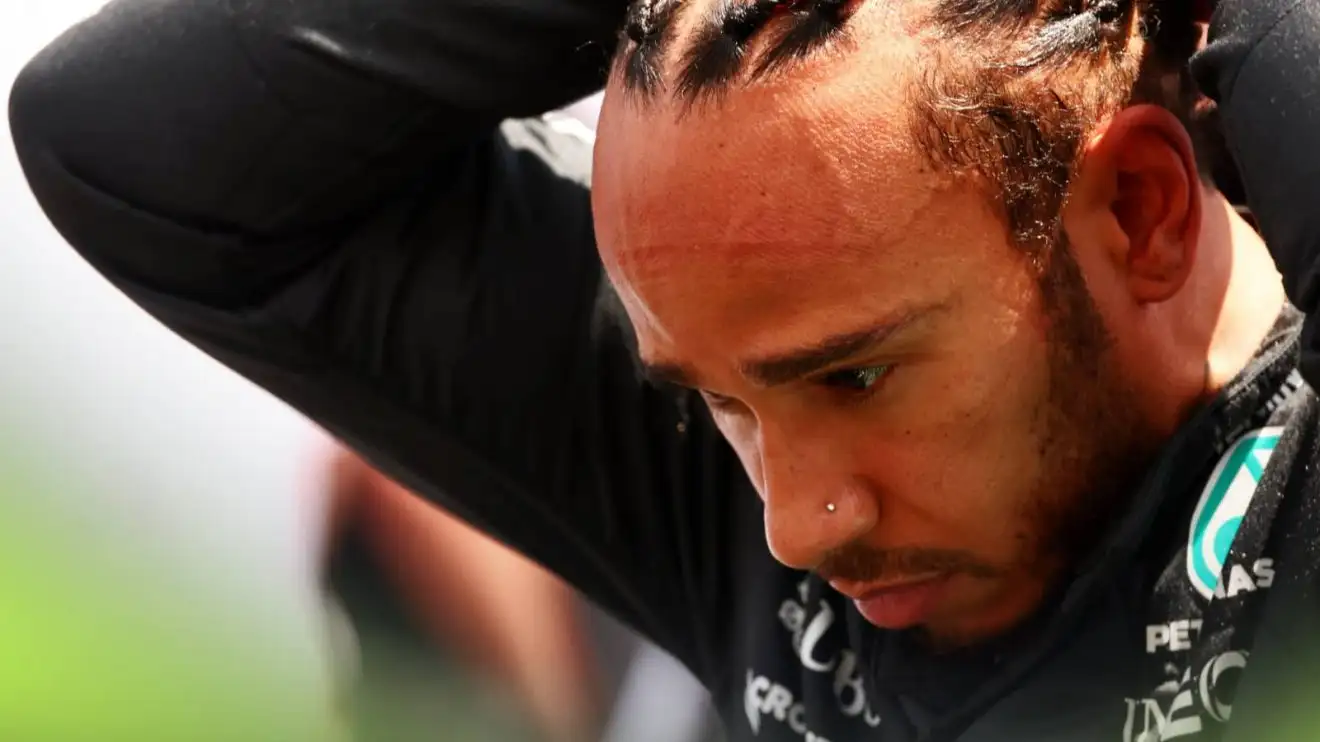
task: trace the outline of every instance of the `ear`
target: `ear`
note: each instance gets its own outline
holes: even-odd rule
[[[1071,238],[1096,244],[1125,282],[1132,300],[1139,304],[1163,302],[1176,294],[1184,286],[1195,260],[1201,220],[1202,189],[1191,140],[1183,124],[1169,111],[1156,105],[1138,105],[1122,110],[1088,140],[1083,149],[1064,217]]]

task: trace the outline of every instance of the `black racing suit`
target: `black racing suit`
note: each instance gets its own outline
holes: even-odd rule
[[[1311,739],[1286,724],[1314,698],[1320,529],[1315,323],[1298,328],[1317,305],[1320,210],[1307,205],[1320,180],[1320,0],[1225,0],[1217,11],[1211,47],[1194,64],[1202,85],[1220,101],[1228,140],[1251,205],[1286,280],[1292,304],[1248,368],[1174,437],[1121,521],[1060,597],[1023,631],[975,650],[937,658],[862,621],[848,600],[772,560],[764,542],[761,503],[698,400],[639,381],[630,333],[595,253],[588,201],[590,143],[558,124],[528,118],[599,88],[623,10],[621,0],[116,0],[43,51],[20,75],[11,98],[12,133],[33,191],[62,235],[117,286],[178,333],[328,428],[399,480],[540,561],[685,662],[713,693],[733,740],[997,740]]]

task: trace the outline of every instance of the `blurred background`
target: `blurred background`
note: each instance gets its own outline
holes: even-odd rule
[[[708,742],[717,736],[704,693],[678,665],[591,608],[555,579],[415,499],[365,466],[296,414],[172,335],[123,298],[62,244],[27,191],[5,129],[0,150],[0,482],[0,741],[29,742],[196,740],[495,740]],[[99,9],[100,0],[3,0],[0,4],[0,81],[5,91],[25,61],[66,27]],[[594,103],[588,100],[567,113],[594,124]]]

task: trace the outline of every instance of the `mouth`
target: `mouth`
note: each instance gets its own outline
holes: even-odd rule
[[[832,581],[831,586],[837,591],[852,599],[859,612],[871,623],[883,629],[898,630],[910,628],[922,624],[939,604],[952,575],[939,573],[885,583],[858,585],[848,585]]]

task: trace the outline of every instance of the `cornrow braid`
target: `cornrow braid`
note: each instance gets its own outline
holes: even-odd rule
[[[628,88],[639,92],[644,96],[652,96],[663,86],[662,71],[663,55],[672,35],[673,20],[680,0],[636,0],[629,8],[623,32],[625,39],[622,61],[625,84]]]
[[[794,9],[794,14],[799,20],[790,27],[777,44],[773,45],[758,64],[757,74],[767,74],[792,61],[804,59],[812,52],[842,33],[852,5],[851,0],[818,0]]]
[[[751,80],[768,74],[794,60],[803,59],[843,31],[852,7],[861,0],[718,0],[695,22],[690,42],[684,47],[674,79],[675,97],[691,105],[703,98],[715,97],[731,89],[747,65],[752,40],[780,17],[787,22],[774,26],[775,36],[757,65],[751,69]],[[685,0],[635,0],[629,7],[615,67],[621,74],[625,89],[648,99],[666,85],[664,68],[674,37],[675,17],[691,4]]]
[[[683,60],[683,67],[678,79],[677,90],[679,97],[691,101],[726,90],[741,68],[751,39],[779,12],[800,4],[797,0],[753,0],[749,3],[738,3],[734,0],[720,0],[703,19]]]
[[[1052,248],[1060,228],[1060,215],[1084,136],[1095,124],[1126,106],[1142,102],[1159,104],[1182,118],[1197,145],[1198,160],[1211,150],[1202,146],[1204,127],[1191,119],[1196,100],[1186,64],[1195,48],[1196,30],[1188,11],[1179,16],[1178,4],[1135,0],[938,0],[932,19],[934,28],[951,45],[928,61],[913,90],[912,129],[919,147],[937,169],[978,175],[1006,218],[1012,239],[1031,253]],[[1130,47],[1129,32],[1135,26],[1146,43]],[[958,46],[971,38],[983,40],[970,54]],[[1213,172],[1202,159],[1202,176]]]
[[[1030,42],[1026,53],[1013,62],[1014,66],[1032,68],[1053,63],[1064,63],[1081,55],[1097,53],[1107,46],[1116,47],[1122,44],[1124,37],[1124,25],[1129,22],[1134,11],[1132,0],[1099,0],[1087,3],[1072,0],[1063,7],[1055,10],[1046,16],[1044,25]]]
[[[1037,0],[941,0],[933,10],[933,23],[948,36],[968,37],[973,35],[983,37],[990,32],[1005,27],[1016,28],[1032,17],[1037,7]]]
[[[972,38],[991,39],[1018,38],[1034,24],[1040,33],[1031,46],[1047,56],[1065,57],[1068,49],[1081,54],[1086,51],[1087,43],[1118,29],[1118,23],[1135,12],[1133,0],[996,0],[940,0],[933,11],[932,20],[946,39],[963,40]]]

